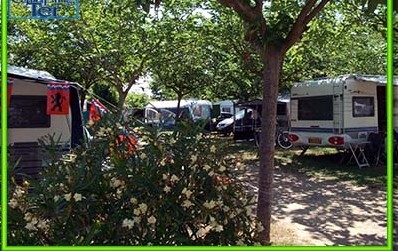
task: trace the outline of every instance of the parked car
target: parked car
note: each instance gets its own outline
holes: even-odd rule
[[[226,136],[228,136],[232,131],[233,133],[234,121],[239,121],[243,119],[245,115],[246,111],[247,110],[239,110],[233,117],[233,115],[228,118],[222,120],[217,124],[216,129],[218,131]],[[224,116],[229,116],[225,114]]]

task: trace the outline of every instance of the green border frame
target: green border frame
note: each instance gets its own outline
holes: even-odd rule
[[[145,247],[139,246],[72,246],[51,246],[40,247],[36,246],[7,246],[7,154],[7,148],[8,144],[7,131],[7,109],[1,109],[1,206],[2,210],[1,215],[1,250],[6,251],[27,251],[54,250],[58,251],[75,250],[90,251],[88,250],[114,251],[120,250],[122,251],[143,249],[156,251],[161,250],[230,250],[234,249],[257,250],[329,250],[334,250],[347,251],[351,250],[388,251],[393,249],[393,150],[393,101],[394,97],[393,82],[393,0],[388,0],[387,5],[387,103],[387,174],[387,246],[329,246],[325,247],[313,246],[293,246],[289,247],[273,246],[269,247],[265,246],[249,247],[199,247],[195,246],[175,247],[164,246],[166,247],[152,246]],[[1,108],[7,107],[7,12],[8,0],[1,0],[1,90]]]

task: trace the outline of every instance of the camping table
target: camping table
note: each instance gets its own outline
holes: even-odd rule
[[[370,143],[372,143],[369,141],[353,141],[349,143],[348,144],[348,145],[351,155],[350,159],[348,161],[349,164],[353,158],[354,158],[359,168],[365,167],[369,167],[370,166],[368,161],[365,155],[364,150],[365,146]]]

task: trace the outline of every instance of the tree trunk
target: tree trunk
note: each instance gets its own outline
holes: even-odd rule
[[[182,95],[178,93],[177,96],[177,106],[176,117],[175,119],[176,123],[181,119],[180,117],[180,113],[181,107],[180,109],[181,101],[183,96]]]
[[[118,103],[117,118],[120,119],[122,118],[124,107],[125,101],[128,94],[128,91],[118,90],[119,98]]]
[[[259,241],[264,245],[270,245],[270,232],[273,189],[274,159],[275,148],[274,141],[275,143],[276,118],[276,114],[279,80],[282,61],[282,53],[276,48],[272,46],[267,46],[261,56],[264,65],[264,69],[262,77],[263,83],[263,92],[262,115],[260,141],[260,164],[258,185],[259,187],[257,209],[257,215],[262,224],[263,224],[264,230],[258,234]]]
[[[84,104],[86,95],[86,91],[85,90],[81,90],[79,96],[80,94],[80,106],[83,111],[84,108]]]

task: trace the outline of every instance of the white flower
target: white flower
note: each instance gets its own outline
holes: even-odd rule
[[[209,217],[210,219],[211,224],[215,222],[217,220],[213,217],[211,216]]]
[[[238,240],[236,243],[236,245],[240,246],[244,246],[245,244],[242,240]]]
[[[167,180],[168,179],[168,175],[167,174],[163,174],[162,176],[163,180]]]
[[[191,198],[189,197],[191,196],[193,192],[185,188],[182,190],[182,194],[185,194],[187,198]]]
[[[116,196],[119,200],[120,199],[123,192],[124,191],[120,188],[118,188],[116,192]]]
[[[166,158],[163,158],[160,163],[161,166],[165,166],[166,164]]]
[[[216,201],[216,205],[219,206],[223,206],[223,201],[220,199]]]
[[[139,209],[134,209],[134,213],[133,211],[134,215],[138,215],[137,216],[141,214],[141,210]]]
[[[75,193],[73,197],[75,201],[81,201],[82,199],[82,195],[78,193]]]
[[[257,230],[256,228],[257,232],[261,233],[264,229],[264,228],[261,222],[260,221],[257,225]]]
[[[17,186],[15,191],[14,193],[15,197],[19,198],[23,196],[25,192],[21,187]]]
[[[135,198],[131,198],[130,201],[130,203],[134,205],[138,203],[138,200]]]
[[[126,227],[130,229],[134,226],[134,221],[129,219],[124,219],[122,225],[122,227]]]
[[[170,182],[179,181],[179,178],[175,175],[173,174],[170,180],[172,181]]]
[[[133,217],[133,221],[138,224],[139,223],[141,222],[141,218],[139,217]]]
[[[203,205],[205,207],[209,209],[211,209],[215,207],[216,205],[215,201],[212,200],[209,202],[206,201]]]
[[[197,161],[197,156],[196,155],[192,155],[191,158],[191,162],[193,163]]]
[[[38,222],[37,218],[35,217],[33,217],[31,221],[32,224],[36,225]]]
[[[219,169],[220,172],[224,172],[226,169],[226,167],[225,166],[221,166]]]
[[[212,168],[208,165],[204,165],[203,169],[206,171],[210,170]]]
[[[65,193],[64,197],[66,201],[70,201],[72,197],[72,194],[70,193],[66,194]]]
[[[114,178],[112,178],[110,182],[112,184],[110,184],[112,188],[116,188],[122,185],[124,185],[124,182],[118,179],[117,180],[114,176]]]
[[[164,186],[166,187],[162,190],[166,193],[169,193],[171,190],[172,189],[168,186]]]
[[[25,221],[30,222],[32,220],[33,216],[33,214],[29,212],[27,213],[25,213],[24,218]]]
[[[239,170],[245,170],[245,164],[244,166],[241,162],[237,162],[236,165],[236,166],[238,169]]]
[[[55,195],[53,199],[54,199],[54,202],[57,202],[60,198],[60,196],[59,195]]]
[[[220,232],[224,230],[222,225],[218,225],[215,229],[216,232]]]
[[[140,158],[142,159],[146,159],[147,157],[147,156],[144,152],[140,154]]]
[[[210,171],[209,174],[209,176],[212,176],[210,177],[214,176],[214,172],[212,171]]]
[[[26,224],[25,228],[31,231],[33,231],[37,230],[36,225],[31,222],[30,222]]]
[[[210,152],[215,153],[216,151],[216,146],[214,145],[213,144],[210,148]]]
[[[193,204],[191,201],[187,200],[185,200],[182,205],[183,207],[188,208],[192,206]]]
[[[252,213],[252,207],[251,206],[247,206],[246,208],[245,206],[246,214],[247,215],[251,215]]]
[[[139,207],[142,213],[145,214],[147,210],[148,207],[147,206],[145,203],[141,203],[140,205],[139,203]]]
[[[207,233],[211,230],[211,226],[205,226],[207,227],[203,227],[199,229],[196,233],[196,235],[198,238],[202,238],[206,236]]]
[[[153,216],[152,216],[148,218],[148,223],[153,224],[157,223],[156,222],[156,218]]]
[[[8,204],[10,207],[14,209],[18,207],[18,201],[14,198],[12,198],[9,202]]]
[[[37,225],[38,228],[41,229],[48,229],[48,225],[47,222],[48,221],[40,220]]]

